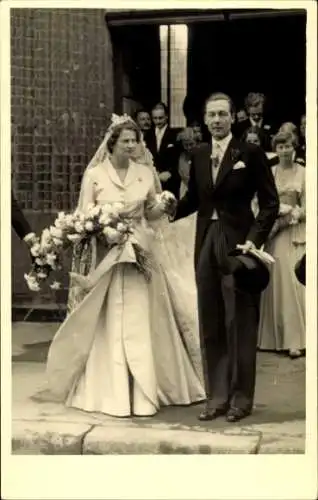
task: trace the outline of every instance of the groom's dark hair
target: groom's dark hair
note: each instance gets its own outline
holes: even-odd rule
[[[229,102],[231,115],[232,114],[235,114],[235,108],[233,100],[232,101],[231,97],[224,93],[220,92],[214,92],[216,93],[212,93],[205,101],[204,111],[206,110],[206,106],[208,102],[221,100],[225,100]]]

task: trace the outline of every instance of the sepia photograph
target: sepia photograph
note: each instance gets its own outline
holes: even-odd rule
[[[312,281],[307,269],[306,190],[312,195],[305,173],[317,164],[316,153],[308,155],[308,122],[317,122],[316,105],[308,107],[308,14],[306,1],[270,9],[262,1],[257,8],[225,7],[193,8],[111,8],[64,7],[9,3],[9,52],[10,116],[11,165],[0,165],[11,180],[11,208],[6,220],[12,222],[6,233],[11,254],[10,328],[11,402],[11,455],[197,455],[305,455],[308,427],[306,407],[306,346],[314,332],[306,331],[306,281]]]

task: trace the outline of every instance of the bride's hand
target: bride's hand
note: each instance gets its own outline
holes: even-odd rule
[[[294,225],[298,223],[300,220],[302,212],[300,207],[297,205],[292,209],[291,214],[291,216],[290,225]]]
[[[173,194],[169,192],[163,192],[161,196],[161,201],[164,213],[168,215],[173,215],[175,212],[177,205],[177,201]]]
[[[171,173],[167,171],[165,171],[160,173],[159,172],[159,177],[160,181],[164,182],[168,181],[171,177]]]

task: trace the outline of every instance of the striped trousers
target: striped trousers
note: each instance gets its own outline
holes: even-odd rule
[[[209,408],[220,408],[232,406],[246,410],[250,410],[253,404],[255,381],[257,333],[257,313],[254,296],[236,290],[233,273],[235,266],[240,264],[235,259],[228,257],[228,244],[225,230],[220,220],[211,221],[200,254],[196,270],[196,278],[198,294],[199,329],[202,355],[204,367],[205,385]]]

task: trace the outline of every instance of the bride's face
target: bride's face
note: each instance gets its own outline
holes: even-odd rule
[[[136,150],[137,142],[136,134],[134,130],[127,130],[123,129],[114,147],[113,152],[114,155],[120,157],[129,158],[133,155]]]

